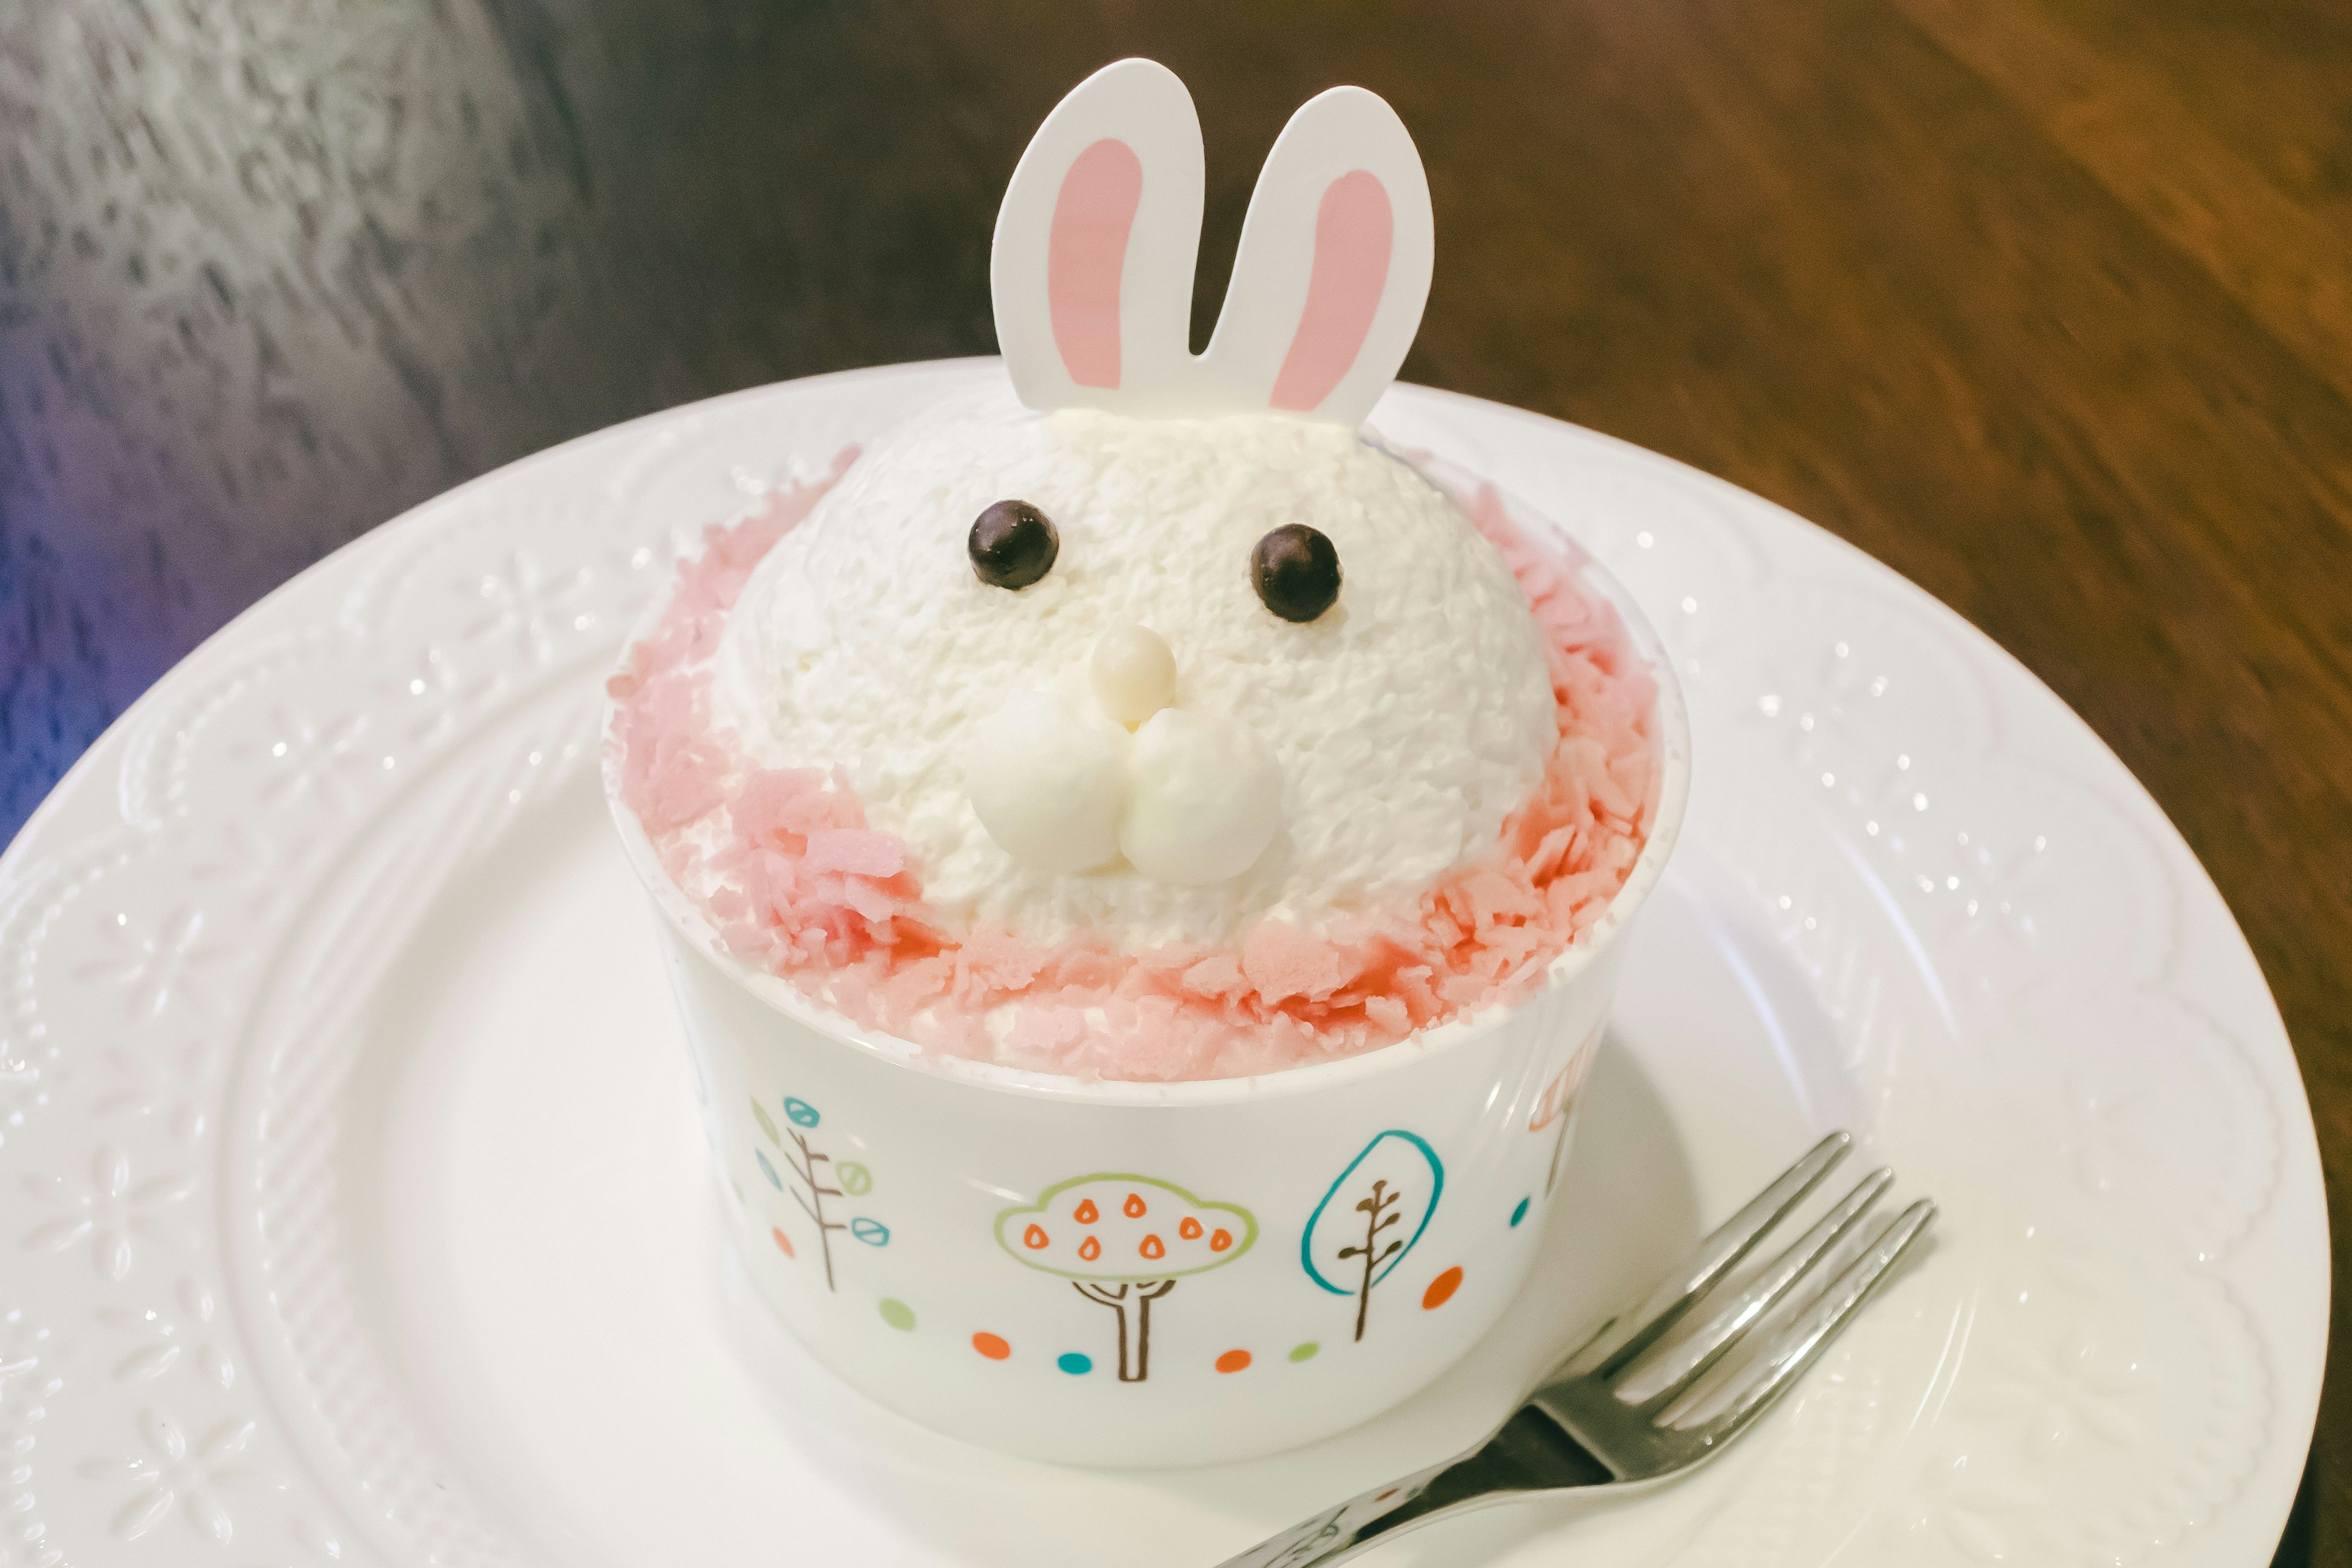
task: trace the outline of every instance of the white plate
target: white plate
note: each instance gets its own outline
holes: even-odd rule
[[[1579,1186],[1526,1298],[1443,1385],[1369,1427],[1308,1450],[1234,1469],[1106,1476],[1020,1463],[931,1437],[829,1383],[750,1303],[717,1247],[687,1073],[645,915],[602,818],[590,749],[599,679],[678,544],[790,466],[812,467],[982,364],[876,371],[770,387],[635,422],[501,470],[375,531],[255,607],[169,675],[98,743],[0,863],[0,1566],[155,1563],[1208,1564],[1326,1501],[1445,1453],[1497,1416],[1521,1379],[1824,1127],[1848,1125],[1945,1207],[1937,1241],[1783,1410],[1717,1467],[1632,1502],[1507,1509],[1394,1543],[1377,1563],[2265,1563],[2296,1485],[2318,1392],[2329,1277],[2316,1146],[2287,1040],[2242,937],[2190,854],[2126,772],[2052,695],[1973,630],[1887,571],[1763,501],[1654,456],[1528,414],[1399,387],[1375,423],[1480,471],[1570,525],[1630,584],[1668,638],[1692,700],[1698,780],[1685,848],[1639,936],[1570,1177]]]

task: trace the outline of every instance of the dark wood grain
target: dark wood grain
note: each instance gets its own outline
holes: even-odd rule
[[[792,374],[992,347],[984,266],[993,201],[1034,122],[1086,69],[1125,52],[1157,54],[1192,85],[1209,131],[1209,228],[1197,317],[1221,294],[1250,179],[1284,116],[1316,89],[1356,79],[1395,100],[1424,148],[1438,212],[1438,277],[1409,375],[1590,424],[1724,475],[1832,528],[1917,580],[2004,643],[2088,719],[2156,794],[2230,899],[2279,995],[2310,1087],[2335,1199],[2352,1157],[2352,16],[2312,0],[1828,0],[1817,5],[1528,0],[1520,4],[782,5],[775,0],[45,1],[0,13],[0,835],[128,700],[208,630],[306,562],[446,485],[570,435],[673,403]],[[2307,1494],[2282,1560],[2352,1564],[2352,1386],[2332,1375]]]

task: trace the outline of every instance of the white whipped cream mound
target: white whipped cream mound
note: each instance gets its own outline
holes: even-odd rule
[[[1504,821],[1535,789],[1558,735],[1540,635],[1515,578],[1458,506],[1412,465],[1354,431],[1273,415],[1143,421],[1085,409],[1040,414],[1020,406],[1006,390],[950,400],[873,447],[758,568],[731,616],[714,669],[715,717],[761,765],[844,769],[873,825],[907,841],[929,900],[950,922],[1005,927],[1037,942],[1092,931],[1133,952],[1174,941],[1227,946],[1269,913],[1314,931],[1351,912],[1409,909],[1445,871],[1492,853]],[[1024,868],[994,843],[971,806],[957,761],[967,742],[1016,694],[1045,688],[1084,701],[1089,658],[1105,631],[1129,622],[1159,633],[1175,655],[1177,709],[1243,724],[1270,748],[1282,772],[1281,828],[1241,875],[1203,888],[1159,881],[1121,860],[1075,874]],[[1311,624],[1290,624],[1271,614],[1253,591],[1250,552],[1267,531],[1290,522],[1317,528],[1335,543],[1344,581],[1337,605]],[[1031,502],[1056,525],[1060,552],[1046,577],[1016,592],[980,582],[966,550],[979,512],[1003,499]]]

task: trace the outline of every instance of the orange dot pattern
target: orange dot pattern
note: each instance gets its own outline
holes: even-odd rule
[[[1443,1305],[1454,1296],[1463,1281],[1463,1269],[1459,1265],[1445,1270],[1431,1281],[1424,1292],[1422,1302],[1423,1310],[1433,1310]]]
[[[787,1236],[778,1227],[772,1227],[772,1237],[775,1244],[787,1258],[797,1258],[794,1250]]]
[[[1439,1274],[1423,1291],[1423,1305],[1426,1310],[1444,1305],[1457,1290],[1463,1279],[1463,1269],[1458,1265]],[[992,1361],[1005,1361],[1012,1355],[1012,1347],[1004,1338],[992,1332],[982,1331],[971,1335],[972,1347],[982,1356]],[[1213,1363],[1215,1372],[1228,1375],[1244,1371],[1255,1363],[1253,1351],[1235,1347],[1220,1353]],[[912,1327],[911,1315],[902,1305],[894,1301],[884,1303],[884,1315],[895,1327]],[[910,1321],[902,1324],[892,1314],[893,1307]],[[1294,1350],[1291,1361],[1306,1360]],[[1390,1493],[1384,1493],[1375,1500],[1384,1500]]]

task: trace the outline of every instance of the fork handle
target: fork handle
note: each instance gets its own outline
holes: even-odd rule
[[[1608,1484],[1612,1479],[1609,1471],[1565,1434],[1551,1418],[1531,1405],[1521,1408],[1483,1444],[1465,1454],[1370,1490],[1322,1512],[1223,1563],[1218,1568],[1330,1568],[1386,1538],[1452,1516],[1530,1493]]]

